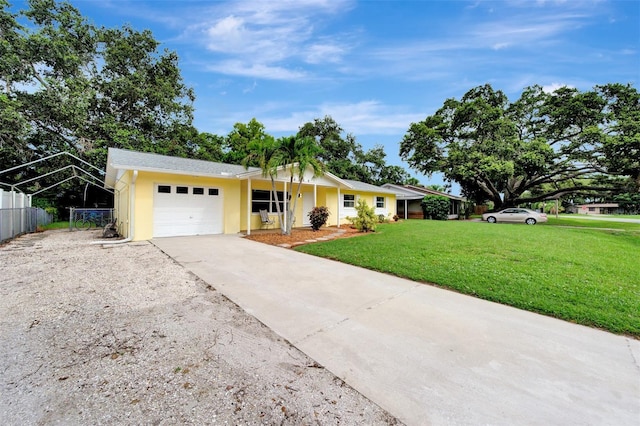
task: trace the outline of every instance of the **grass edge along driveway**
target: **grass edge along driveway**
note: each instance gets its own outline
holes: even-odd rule
[[[433,284],[484,299],[610,331],[640,338],[640,225],[628,225],[625,230],[609,231],[587,228],[570,228],[551,225],[530,226],[461,221],[431,221],[411,220],[398,223],[380,225],[377,232],[358,237],[300,246],[295,250],[422,282]]]

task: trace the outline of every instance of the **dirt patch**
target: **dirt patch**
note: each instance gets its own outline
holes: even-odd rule
[[[347,238],[356,236],[367,235],[348,225],[344,225],[339,228],[335,227],[324,227],[317,231],[313,231],[310,229],[293,229],[290,235],[282,235],[280,229],[252,231],[251,235],[246,236],[247,239],[273,245],[280,245],[285,244],[291,246],[298,245],[330,239],[341,238]]]
[[[0,247],[0,409],[3,424],[155,424],[398,424],[396,419],[344,383],[213,289],[147,242],[107,246],[89,244],[99,237],[100,231],[74,232],[63,230],[26,235]]]

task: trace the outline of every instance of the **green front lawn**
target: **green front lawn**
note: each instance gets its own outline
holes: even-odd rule
[[[548,215],[548,223],[542,223],[539,225],[566,226],[582,227],[593,228],[610,229],[625,230],[640,233],[640,224],[629,222],[618,222],[600,219],[585,219],[578,216],[577,217],[571,216],[561,216],[557,218],[554,216]]]
[[[596,215],[596,217],[610,218],[631,219],[640,219],[640,215],[621,214],[618,214],[614,215]],[[582,217],[588,216],[593,217],[594,215],[577,214],[573,214],[570,216],[574,216],[579,218]],[[567,214],[565,214],[561,213],[561,216],[567,216]]]
[[[463,293],[582,324],[640,337],[640,234],[631,230],[612,231],[553,226],[553,221],[547,226],[532,226],[460,221],[433,221],[411,220],[399,223],[379,225],[378,232],[364,236],[302,246],[296,250],[452,289]],[[603,227],[609,227],[613,222],[598,222]]]

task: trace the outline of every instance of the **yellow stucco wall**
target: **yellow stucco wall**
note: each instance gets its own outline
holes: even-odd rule
[[[373,192],[367,192],[351,190],[346,190],[341,192],[341,203],[345,195],[355,195],[354,208],[346,208],[341,204],[340,209],[340,220],[341,224],[346,223],[350,223],[348,217],[355,217],[357,214],[355,207],[359,200],[364,200],[368,207],[374,207],[375,215],[382,215],[387,219],[392,219],[397,212],[396,198],[394,194]],[[376,207],[376,197],[384,197],[384,207],[380,208]]]
[[[327,226],[337,226],[338,220],[338,193],[337,188],[327,188],[323,187],[318,189],[317,195],[318,205],[322,206],[326,206],[329,210],[330,214],[327,222]]]
[[[129,214],[130,188],[129,184],[131,180],[132,171],[126,171],[123,175],[115,184],[114,191],[114,214],[117,223],[118,233],[122,236],[126,238],[129,236]]]
[[[278,216],[274,211],[268,215],[275,222],[271,225],[263,227],[259,213],[251,213],[250,218],[251,230],[262,229],[276,229],[280,227],[280,221]],[[242,181],[241,186],[241,230],[247,230],[247,213],[248,209],[247,196],[247,181]],[[302,227],[304,222],[304,209],[303,198],[298,198],[295,208],[295,220],[294,227]],[[251,180],[251,190],[259,190],[272,191],[272,186],[270,181],[256,180]],[[312,191],[313,186],[309,185],[304,185],[301,193]],[[276,182],[276,187],[278,191],[284,191],[284,184],[281,182]],[[287,184],[287,190],[291,191],[289,184]],[[294,186],[293,191],[297,191],[297,186]]]
[[[147,240],[153,238],[153,205],[155,186],[159,184],[212,187],[220,189],[223,203],[223,233],[230,234],[247,230],[247,223],[249,219],[249,230],[263,229],[259,213],[246,214],[250,211],[248,180],[229,179],[189,176],[139,171],[134,188],[134,231],[133,240]],[[133,176],[133,171],[128,171],[118,180],[115,206],[122,236],[127,237],[129,228],[129,210],[130,196],[129,189]],[[345,216],[354,214],[346,213],[340,204],[337,187],[316,186],[316,206],[328,206],[330,213],[327,226],[337,226],[340,210],[340,224],[346,223]],[[375,195],[385,196],[385,216],[393,216],[396,212],[395,195],[383,193],[365,193],[345,190],[342,194],[355,194],[357,198],[364,198],[369,206],[375,206]],[[295,215],[296,219],[294,227],[302,227],[305,221],[303,196],[297,200]],[[271,190],[271,181],[251,179],[251,189]],[[303,185],[302,194],[313,194],[314,185]],[[276,214],[270,214],[275,223],[268,228],[278,229],[280,225]],[[276,185],[279,191],[283,190],[284,186],[281,182]]]
[[[223,225],[225,235],[240,232],[240,181],[233,179],[223,179],[145,172],[139,172],[135,186],[135,201],[134,240],[147,240],[153,238],[153,205],[154,189],[156,184],[163,184],[210,187],[220,188],[223,199]]]

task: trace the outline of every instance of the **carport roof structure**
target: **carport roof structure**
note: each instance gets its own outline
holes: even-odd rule
[[[17,190],[21,192],[20,186],[40,180],[45,177],[57,174],[68,170],[72,171],[72,175],[51,185],[33,192],[28,195],[32,196],[48,190],[73,179],[79,179],[89,184],[105,190],[113,194],[113,186],[106,182],[103,188],[99,183],[102,180],[80,166],[73,164],[69,164],[54,170],[44,173],[32,178],[11,183],[4,182],[0,182],[0,185],[11,187],[11,191]],[[90,169],[93,169],[102,175],[105,173],[93,165],[68,152],[63,151],[50,155],[19,165],[4,170],[0,170],[0,175],[20,170],[30,166],[50,160],[57,157],[68,157],[72,160],[75,160]]]

